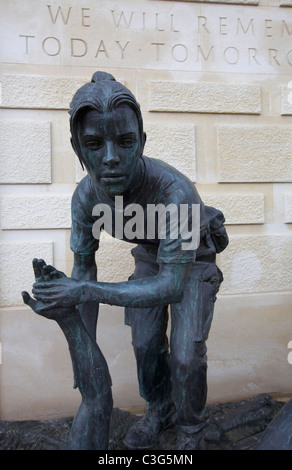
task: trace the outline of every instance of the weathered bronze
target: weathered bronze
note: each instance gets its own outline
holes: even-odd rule
[[[272,421],[267,427],[259,443],[256,448],[256,450],[292,450],[292,400],[289,400],[282,408]]]
[[[132,327],[132,341],[136,358],[140,392],[147,405],[146,415],[129,430],[124,442],[129,449],[148,448],[156,444],[161,433],[173,423],[178,429],[177,449],[194,449],[203,447],[203,433],[209,418],[206,410],[207,384],[206,342],[211,324],[216,296],[224,276],[216,265],[216,254],[224,249],[228,243],[223,214],[218,210],[204,205],[193,183],[170,165],[144,156],[143,151],[146,139],[140,107],[132,93],[108,74],[97,71],[90,82],[77,91],[70,105],[70,124],[73,148],[88,174],[77,186],[72,199],[71,249],[74,253],[74,265],[71,279],[38,259],[34,261],[36,280],[33,289],[34,299],[24,292],[23,299],[35,312],[56,320],[66,336],[71,354],[76,384],[82,396],[82,402],[72,427],[71,449],[106,449],[112,405],[111,382],[106,362],[95,340],[99,303],[125,306],[125,322]],[[135,261],[135,271],[129,280],[116,283],[98,282],[95,254],[99,247],[99,229],[110,229],[111,235],[136,245],[132,251]],[[170,213],[165,212],[164,237],[161,233],[159,214],[149,226],[149,209],[160,205],[176,209],[177,221],[175,228]],[[169,341],[166,334],[169,309],[171,316],[171,332]],[[194,228],[198,230],[199,238],[197,245],[193,243]],[[135,220],[129,208],[141,211]],[[105,219],[108,207],[113,217]]]

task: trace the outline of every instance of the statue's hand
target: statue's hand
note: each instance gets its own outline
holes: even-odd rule
[[[30,296],[28,292],[22,291],[22,296],[24,303],[28,305],[34,312],[49,319],[53,319],[57,321],[60,320],[66,316],[72,315],[72,308],[68,309],[64,308],[56,308],[56,306],[52,304],[44,303],[38,301],[34,299]]]
[[[30,293],[24,291],[22,294],[23,300],[25,304],[29,305],[32,310],[36,313],[41,315],[47,318],[52,319],[58,320],[63,316],[73,312],[71,308],[70,310],[63,308],[55,308],[58,306],[51,303],[44,303],[40,301],[34,299],[28,294]],[[66,278],[66,275],[60,271],[56,270],[53,266],[47,265],[44,260],[33,259],[33,268],[36,282],[46,282]]]
[[[82,290],[81,282],[69,278],[63,273],[57,270],[52,266],[46,265],[44,261],[40,260],[34,260],[33,263],[36,281],[33,286],[32,292],[35,298],[42,306],[41,310],[44,311],[44,305],[49,304],[49,306],[54,308],[61,307],[67,308],[70,307],[75,307],[80,301]]]
[[[59,271],[51,265],[47,265],[44,260],[35,258],[32,263],[36,282],[46,281],[50,281],[56,279],[62,278],[66,278],[67,277],[63,272]]]

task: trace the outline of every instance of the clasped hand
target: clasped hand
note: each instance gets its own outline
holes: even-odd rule
[[[44,276],[41,278],[37,279],[33,286],[32,292],[36,300],[46,304],[50,304],[50,308],[61,307],[75,307],[79,302],[81,297],[82,289],[80,281],[76,281],[68,277],[60,271],[54,270],[55,276],[53,276],[51,272],[49,277]],[[49,269],[55,269],[51,265]]]
[[[50,318],[59,317],[60,312],[65,313],[66,309],[73,310],[79,302],[81,296],[82,288],[81,283],[69,278],[62,272],[57,270],[53,266],[47,265],[43,260],[33,259],[33,268],[35,276],[35,281],[32,291],[34,298],[33,300],[27,292],[22,293],[24,302],[32,308],[37,313]]]

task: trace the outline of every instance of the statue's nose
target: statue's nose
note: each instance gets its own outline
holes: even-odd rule
[[[103,163],[106,165],[111,166],[115,166],[119,164],[120,160],[116,152],[115,151],[114,145],[110,142],[107,142],[105,148],[105,154],[103,158]]]

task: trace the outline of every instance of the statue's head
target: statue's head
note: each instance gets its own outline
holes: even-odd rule
[[[72,100],[69,111],[70,117],[71,143],[80,161],[86,168],[89,174],[97,184],[102,185],[106,182],[106,188],[118,194],[117,183],[115,191],[113,182],[115,170],[117,174],[126,172],[129,184],[133,174],[129,174],[129,168],[123,169],[123,160],[127,159],[127,161],[133,171],[138,159],[142,154],[145,142],[146,136],[143,130],[143,122],[140,107],[132,93],[122,84],[116,81],[112,75],[102,72],[97,72],[93,75],[92,81],[78,89]],[[108,152],[113,153],[105,159],[106,145],[113,147]],[[113,176],[110,181],[111,171]],[[107,176],[109,181],[104,181]],[[119,158],[121,163],[117,163]]]

